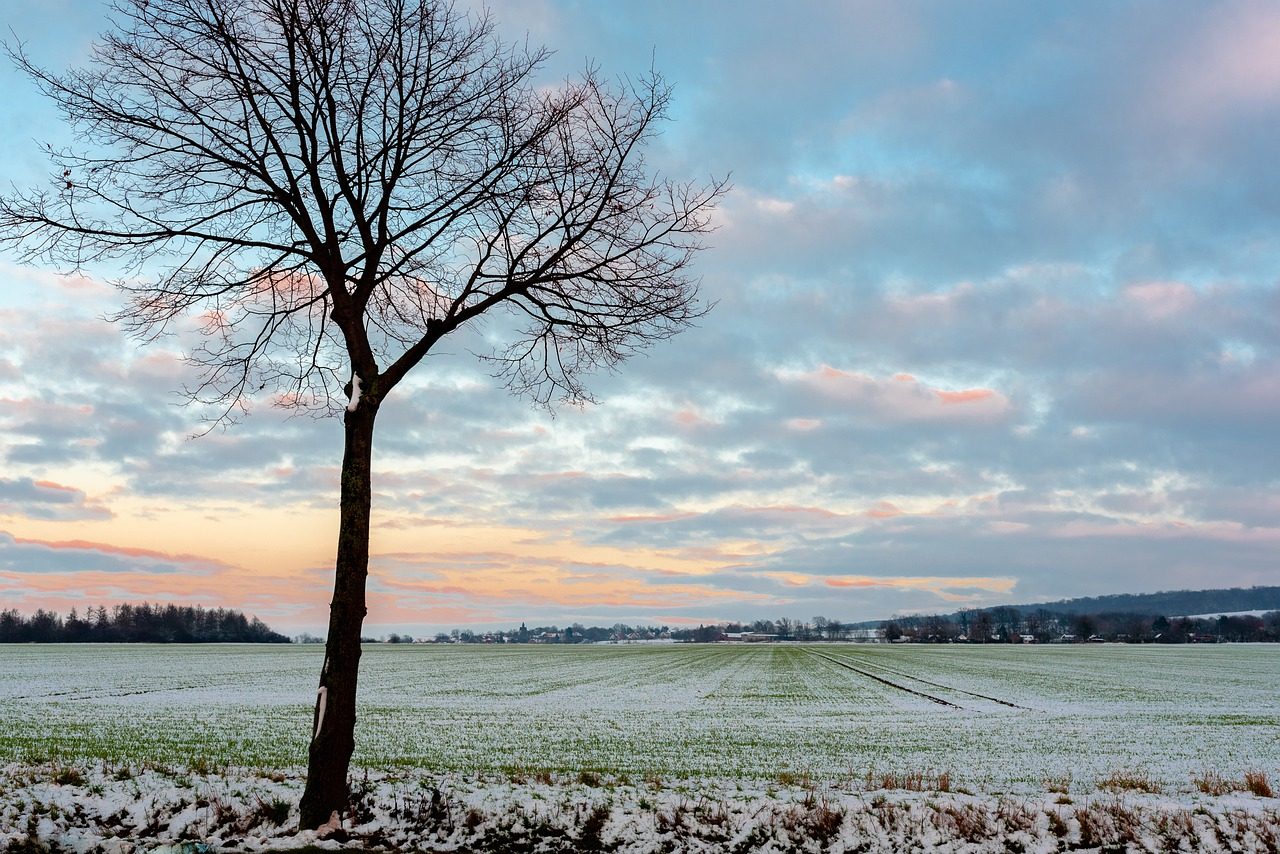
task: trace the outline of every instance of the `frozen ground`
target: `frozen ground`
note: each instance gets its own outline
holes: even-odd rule
[[[1081,795],[1116,772],[1141,774],[1167,793],[1191,793],[1193,776],[1210,770],[1235,778],[1255,768],[1280,781],[1280,648],[1265,645],[1032,647],[814,646],[449,647],[367,646],[362,664],[356,767],[471,773],[538,770],[769,781],[787,774],[831,782],[861,778],[869,772],[948,772],[955,786],[987,794],[1041,795],[1049,784]],[[321,652],[318,647],[85,645],[0,647],[0,761],[151,762],[175,766],[295,768],[303,764]]]
[[[269,850],[354,847],[399,851],[726,851],[1280,851],[1280,802],[1266,793],[1280,781],[1280,649],[1271,646],[955,648],[820,645],[788,646],[506,647],[368,647],[363,661],[355,802],[341,833],[324,841],[296,829],[300,777],[320,649],[249,646],[21,646],[0,648],[0,851]]]
[[[409,774],[374,774],[356,781],[353,807],[341,829],[325,838],[296,830],[296,802],[302,785],[298,777],[192,773],[189,769],[100,764],[12,766],[0,769],[0,851],[161,852],[166,854],[327,849],[442,852],[615,852],[633,854],[668,852],[978,852],[1135,851],[1276,852],[1280,843],[1280,817],[1275,800],[1248,795],[1171,797],[1125,793],[1072,798],[1062,794],[1010,797],[927,791],[879,791],[856,785],[787,784],[745,785],[708,780],[670,782],[584,775],[574,778]]]

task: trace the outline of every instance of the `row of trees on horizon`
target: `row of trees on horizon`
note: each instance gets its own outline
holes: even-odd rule
[[[620,623],[609,626],[583,626],[580,622],[564,628],[554,625],[512,630],[478,631],[456,629],[419,640],[409,635],[392,634],[384,639],[367,637],[361,640],[374,643],[553,643],[560,644],[649,641],[714,642],[736,638],[804,642],[848,641],[852,640],[931,643],[971,643],[1076,642],[1101,641],[1147,643],[1229,642],[1280,642],[1280,610],[1260,615],[1227,615],[1209,618],[1156,616],[1131,613],[1082,614],[1055,612],[1045,609],[1023,610],[1013,607],[998,607],[944,615],[906,616],[884,621],[876,628],[819,616],[809,621],[789,619],[730,622],[675,629],[665,626],[636,626]],[[296,639],[302,642],[321,642],[321,638],[305,635]]]
[[[1116,612],[1096,614],[1064,613],[1043,608],[1025,609],[1010,606],[963,611],[948,615],[901,616],[881,622],[877,628],[818,616],[809,621],[788,618],[711,624],[682,628],[616,623],[612,626],[552,625],[493,631],[456,629],[424,639],[395,633],[384,638],[362,637],[365,643],[497,643],[564,644],[643,641],[708,642],[737,639],[815,642],[852,640],[929,643],[990,643],[1119,641],[1136,643],[1239,642],[1280,642],[1280,611],[1199,618]],[[230,609],[142,603],[90,608],[82,616],[74,608],[65,618],[52,611],[38,610],[28,618],[14,609],[0,610],[0,643],[131,642],[170,643],[286,643],[290,640],[258,619]],[[323,643],[323,638],[304,633],[292,639],[299,643]]]
[[[972,643],[1067,642],[1101,641],[1140,643],[1236,642],[1280,642],[1280,610],[1259,615],[1237,614],[1212,617],[1178,617],[1118,612],[1091,614],[1054,612],[1047,609],[1021,610],[1009,606],[992,609],[960,612],[954,615],[936,615],[898,618],[884,622],[881,627],[886,640],[934,643],[968,642]]]
[[[584,643],[639,641],[713,642],[734,634],[749,633],[778,635],[779,639],[809,641],[849,639],[850,633],[857,630],[854,624],[819,616],[809,622],[787,618],[740,623],[732,622],[674,629],[668,626],[650,626],[619,623],[608,626],[585,626],[579,622],[565,627],[551,625],[529,628],[522,624],[518,629],[482,631],[455,628],[449,632],[440,632],[429,638],[418,638],[394,633],[383,638],[363,637],[361,642],[372,643]],[[323,642],[322,638],[304,633],[294,639],[302,643]]]
[[[1276,612],[1257,617],[1240,615],[1209,619],[1170,615],[1217,614],[1250,611],[1280,612],[1280,586],[1255,586],[1248,588],[1158,591],[1154,593],[1101,595],[1030,605],[967,609],[949,614],[902,616],[883,621],[846,622],[818,615],[808,621],[789,618],[721,623],[682,628],[639,625],[585,626],[578,622],[564,628],[554,625],[508,630],[478,631],[457,628],[425,639],[395,633],[383,639],[364,637],[363,642],[508,643],[568,643],[659,640],[709,642],[748,635],[757,640],[764,636],[786,641],[890,640],[912,642],[1009,642],[1062,640],[1064,635],[1083,642],[1089,639],[1176,642],[1196,640],[1280,641]],[[320,642],[324,639],[306,635],[295,639],[303,642]]]
[[[289,643],[289,638],[272,630],[256,617],[249,618],[240,612],[228,609],[205,609],[201,607],[143,603],[139,605],[119,604],[109,610],[103,606],[91,607],[81,616],[75,608],[64,618],[57,613],[40,609],[28,618],[14,609],[0,610],[0,643],[63,643],[86,642],[195,643],[227,642],[248,643]]]

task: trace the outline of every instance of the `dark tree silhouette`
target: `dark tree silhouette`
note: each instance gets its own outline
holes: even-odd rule
[[[128,272],[117,284],[130,298],[117,319],[146,341],[195,313],[206,335],[189,356],[202,371],[190,397],[213,407],[209,418],[230,421],[266,394],[293,407],[342,415],[345,430],[335,582],[326,652],[313,720],[302,825],[315,828],[347,804],[368,555],[371,460],[375,421],[382,404],[446,335],[499,308],[518,319],[505,345],[485,354],[507,386],[543,404],[589,399],[583,372],[616,364],[632,353],[687,326],[705,310],[688,268],[724,183],[679,184],[651,176],[641,153],[663,119],[671,91],[657,75],[610,84],[594,70],[551,90],[533,84],[547,51],[503,45],[490,19],[427,0],[116,0],[113,23],[86,68],[59,75],[39,67],[16,45],[12,58],[58,105],[77,133],[78,149],[52,151],[53,185],[0,198],[0,237],[29,259],[74,268],[109,260]]]
[[[144,603],[140,605],[123,604],[115,606],[111,616],[102,608],[97,609],[92,622],[80,618],[74,608],[64,621],[58,614],[39,610],[28,620],[13,609],[0,612],[0,643],[60,643],[95,642],[126,643],[289,643],[289,638],[273,631],[257,617],[247,618],[240,612],[224,609],[206,610],[199,606],[155,605]]]

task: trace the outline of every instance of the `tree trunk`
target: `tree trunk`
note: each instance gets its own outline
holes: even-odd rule
[[[345,414],[345,445],[341,478],[340,523],[337,550],[335,580],[324,664],[321,672],[313,720],[306,785],[300,805],[300,828],[313,829],[329,821],[334,811],[341,815],[348,809],[348,768],[354,745],[355,709],[362,623],[366,613],[365,590],[368,566],[371,496],[371,457],[376,405],[367,398]]]

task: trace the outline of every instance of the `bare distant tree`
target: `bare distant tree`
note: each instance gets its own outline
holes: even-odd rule
[[[500,308],[517,321],[506,346],[485,355],[507,386],[542,403],[589,399],[582,378],[686,327],[704,311],[688,268],[724,183],[680,184],[652,177],[641,154],[667,110],[670,91],[658,76],[609,85],[593,70],[554,89],[535,87],[533,78],[547,51],[504,45],[490,21],[429,0],[115,0],[113,24],[85,68],[60,75],[40,68],[16,45],[12,58],[62,110],[78,136],[74,150],[51,150],[53,185],[0,198],[0,239],[33,260],[73,269],[111,260],[129,300],[117,318],[142,339],[152,339],[186,316],[198,315],[206,338],[189,356],[202,371],[192,399],[214,405],[213,419],[232,419],[266,394],[289,406],[342,415],[345,433],[335,582],[326,651],[313,720],[301,824],[315,828],[346,805],[368,558],[371,459],[375,418],[405,377],[449,334]]]
[[[984,610],[979,612],[972,620],[972,631],[970,636],[970,640],[982,643],[989,643],[992,639],[995,624],[990,612]]]
[[[1042,618],[1042,613],[1038,611],[1033,611],[1027,613],[1024,617],[1023,624],[1026,634],[1034,638],[1038,641],[1043,641],[1045,633],[1045,623]]]
[[[1000,606],[992,609],[990,613],[995,625],[995,629],[1000,638],[1001,642],[1007,643],[1014,642],[1022,617],[1018,609],[1007,606]]]
[[[931,642],[941,643],[953,640],[956,634],[956,626],[952,621],[941,615],[929,615],[923,619],[921,627],[924,638]]]

